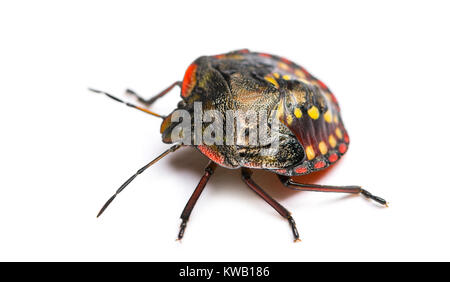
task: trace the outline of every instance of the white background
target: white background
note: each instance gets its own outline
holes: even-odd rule
[[[450,260],[450,252],[448,150],[450,38],[449,5],[442,1],[407,1],[363,3],[359,1],[316,1],[312,4],[298,1],[192,1],[175,2],[161,1],[2,1],[0,5],[0,116],[1,120],[0,159],[0,260],[125,260],[164,261],[187,260],[249,261],[370,260]],[[390,202],[390,208],[382,208],[362,197],[339,194],[290,191],[278,183],[274,174],[258,171],[255,180],[294,214],[303,242],[294,244],[288,223],[241,182],[238,170],[218,169],[194,209],[182,244],[175,241],[180,222],[179,215],[200,178],[207,159],[193,149],[182,150],[164,159],[136,179],[116,200],[99,220],[94,217],[105,200],[135,171],[168,147],[162,143],[159,132],[160,120],[87,91],[87,87],[104,89],[121,97],[128,86],[148,97],[182,77],[187,66],[200,55],[212,55],[241,48],[276,54],[297,62],[328,84],[338,98],[351,140],[349,151],[335,168],[304,181],[336,185],[359,184]],[[152,110],[167,114],[180,99],[178,89],[153,105]]]

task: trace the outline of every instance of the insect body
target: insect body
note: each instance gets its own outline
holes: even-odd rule
[[[128,89],[128,93],[136,97],[145,107],[140,107],[123,101],[105,92],[94,90],[129,106],[162,118],[161,131],[163,142],[176,144],[142,168],[121,186],[100,211],[99,216],[111,202],[135,177],[164,156],[184,146],[194,146],[210,160],[204,174],[181,215],[182,221],[178,238],[182,238],[191,212],[204,187],[218,165],[229,168],[242,170],[242,180],[290,223],[295,242],[300,239],[295,222],[289,211],[271,197],[257,184],[251,178],[251,169],[264,169],[276,173],[283,184],[292,189],[299,190],[361,194],[381,204],[386,205],[385,200],[372,194],[358,186],[334,186],[298,183],[292,180],[291,176],[308,174],[325,168],[337,162],[348,149],[349,137],[343,123],[336,98],[326,85],[307,72],[304,68],[284,58],[267,54],[240,50],[224,54],[213,56],[203,56],[195,60],[187,69],[182,81],[176,82],[159,94],[147,100]],[[222,117],[227,116],[226,123],[218,123],[212,136],[216,143],[202,143],[201,139],[208,130],[209,123],[202,123],[198,129],[191,120],[183,125],[187,118],[177,118],[180,110],[192,117],[196,114],[196,105],[200,105],[201,111],[213,111]],[[147,109],[153,102],[166,94],[175,86],[181,86],[181,101],[172,113],[164,117]],[[257,129],[264,133],[271,132],[271,140],[277,139],[276,148],[272,148],[266,143],[252,143],[250,131]],[[249,118],[241,113],[250,111],[257,113],[260,121],[268,125],[263,131],[261,124],[253,122],[239,131],[234,123],[247,123]],[[233,134],[218,134],[217,129],[232,129]],[[232,124],[228,118],[228,112],[239,113],[231,117]],[[243,137],[237,145],[235,133]]]

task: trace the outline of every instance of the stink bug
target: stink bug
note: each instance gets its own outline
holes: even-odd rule
[[[270,205],[283,217],[289,221],[294,237],[294,241],[300,241],[295,222],[288,210],[276,201],[252,180],[252,169],[265,169],[277,174],[282,184],[294,190],[305,191],[336,192],[360,194],[383,205],[388,205],[385,200],[372,194],[358,186],[335,186],[299,183],[292,180],[292,176],[308,174],[325,168],[337,162],[348,149],[349,137],[343,123],[338,102],[328,87],[309,73],[302,67],[284,58],[267,54],[240,50],[224,54],[198,57],[187,69],[182,81],[177,81],[151,99],[145,99],[131,90],[126,92],[135,97],[144,107],[137,106],[117,98],[106,92],[90,89],[117,101],[163,119],[160,130],[163,142],[175,144],[129,178],[104,205],[98,214],[100,216],[117,195],[139,174],[168,154],[186,146],[194,146],[210,160],[200,181],[181,214],[181,222],[178,240],[183,237],[187,222],[196,202],[208,181],[218,165],[232,169],[241,169],[243,182]],[[244,137],[239,144],[234,143],[234,135],[222,134],[209,134],[217,143],[202,143],[199,139],[209,130],[206,123],[198,127],[188,118],[193,115],[195,120],[196,104],[200,104],[200,110],[211,110],[223,117],[230,111],[259,111],[261,120],[266,122],[271,129],[272,137],[278,140],[277,147],[273,150],[268,149],[267,144],[251,144],[250,131],[257,128],[262,132],[259,124],[253,123],[242,131]],[[175,110],[167,116],[162,116],[147,109],[152,103],[166,94],[176,86],[181,87],[181,100]],[[214,129],[235,129],[234,118],[230,124],[227,118],[227,127],[221,123]],[[187,113],[182,119],[176,117],[181,110]],[[242,116],[238,114],[235,121],[242,120]],[[184,121],[186,126],[179,128]],[[268,111],[275,114],[267,115]]]

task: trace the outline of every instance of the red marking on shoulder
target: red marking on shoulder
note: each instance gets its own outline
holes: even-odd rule
[[[198,145],[197,147],[203,154],[216,163],[223,165],[225,160],[224,158],[221,154],[207,146],[203,145]]]
[[[259,56],[264,57],[271,58],[273,57],[269,54],[263,53],[258,53]]]
[[[164,119],[161,125],[160,129],[160,133],[163,133],[169,126],[171,122],[171,116],[173,115],[170,115],[165,118]]]
[[[309,170],[305,167],[302,166],[298,167],[295,169],[295,172],[299,174],[305,173]]]
[[[326,163],[323,161],[319,161],[314,164],[314,168],[318,169],[321,168],[322,168],[326,166]]]
[[[239,50],[238,52],[244,54],[249,53],[249,50],[247,49],[241,49],[243,50]]]
[[[343,143],[340,144],[338,149],[341,154],[344,154],[347,150],[347,145]]]
[[[335,153],[334,153],[328,157],[328,160],[332,163],[336,162],[338,158],[338,155]]]
[[[281,174],[286,174],[287,172],[287,170],[285,169],[277,169],[275,170],[274,171]]]
[[[196,74],[195,72],[197,68],[197,65],[195,64],[191,64],[186,71],[182,84],[181,93],[183,97],[188,97],[193,88],[195,84],[196,80]]]
[[[220,54],[218,55],[214,55],[213,57],[217,59],[221,59],[225,57],[225,54]]]

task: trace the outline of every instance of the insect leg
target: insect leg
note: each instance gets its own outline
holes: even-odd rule
[[[183,238],[186,226],[187,226],[187,222],[194,207],[203,190],[212,174],[213,174],[217,166],[214,162],[210,161],[208,165],[205,169],[205,173],[204,174],[200,180],[196,188],[187,203],[180,217],[182,220],[177,240],[181,240]]]
[[[259,196],[262,198],[278,212],[282,216],[288,220],[293,232],[294,238],[294,242],[300,241],[298,231],[296,227],[296,224],[289,211],[275,200],[269,195],[250,178],[252,173],[250,169],[246,168],[242,168],[242,179],[247,185],[251,189]]]
[[[286,176],[278,175],[279,178],[283,185],[294,190],[305,191],[331,192],[346,193],[357,194],[361,194],[367,198],[371,199],[383,205],[388,206],[387,202],[383,198],[373,195],[368,191],[363,189],[359,186],[333,186],[327,185],[309,184],[305,184],[294,182],[290,177]]]
[[[111,99],[124,104],[127,106],[134,108],[151,115],[164,119],[165,117],[154,112],[141,107],[135,105],[124,101],[106,92],[90,88],[87,89],[95,93],[103,94]]]
[[[181,147],[181,146],[182,145],[178,144],[171,147],[167,150],[165,151],[156,158],[140,169],[126,181],[122,184],[118,190],[109,199],[103,206],[97,215],[98,218],[106,209],[116,197],[119,193],[123,191],[126,187],[129,184],[140,174],[155,163],[170,153],[175,151]]]
[[[177,81],[173,83],[168,87],[159,93],[148,99],[146,99],[141,96],[135,92],[133,90],[129,89],[126,90],[126,94],[128,94],[137,98],[139,100],[138,101],[147,106],[149,106],[155,102],[156,100],[160,98],[166,94],[176,86],[180,86],[181,88],[181,81]]]

